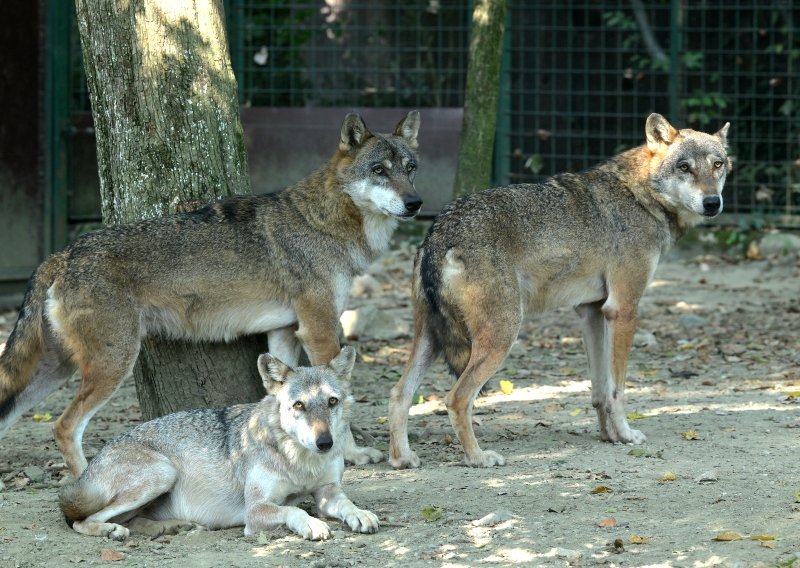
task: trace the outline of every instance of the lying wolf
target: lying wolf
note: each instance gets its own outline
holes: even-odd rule
[[[524,316],[561,306],[573,306],[582,319],[592,387],[592,404],[597,410],[601,438],[608,441],[639,444],[646,440],[643,433],[628,426],[623,401],[628,356],[635,330],[637,306],[663,253],[690,227],[723,211],[721,192],[731,166],[725,148],[729,123],[714,135],[688,129],[676,130],[663,116],[652,113],[645,124],[646,144],[621,154],[584,173],[558,175],[542,183],[495,188],[460,199],[446,208],[434,222],[416,256],[414,272],[415,337],[409,362],[392,392],[389,406],[390,460],[394,467],[417,467],[420,461],[408,445],[408,413],[413,394],[436,356],[441,353],[458,380],[445,399],[452,424],[465,451],[467,465],[485,467],[504,464],[504,458],[494,451],[482,451],[472,430],[472,405],[480,389],[501,366],[517,336]]]
[[[212,529],[244,525],[246,536],[283,525],[307,539],[316,540],[330,538],[329,525],[295,506],[309,494],[313,495],[320,513],[343,520],[354,532],[373,533],[379,529],[379,520],[372,512],[357,508],[342,491],[341,482],[344,468],[343,441],[347,432],[347,415],[350,407],[349,382],[356,352],[348,346],[326,366],[291,368],[269,354],[260,355],[258,365],[268,395],[258,403],[179,412],[149,421],[112,440],[97,454],[77,481],[63,487],[59,494],[62,510],[76,532],[121,540],[129,537],[129,529],[120,523],[142,519],[169,527],[194,523]]]

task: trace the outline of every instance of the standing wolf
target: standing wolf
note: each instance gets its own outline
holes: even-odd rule
[[[96,455],[78,480],[60,489],[61,508],[74,529],[83,534],[108,537],[121,540],[129,536],[129,528],[120,525],[134,519],[145,528],[154,523],[164,528],[196,523],[211,529],[245,525],[246,536],[283,525],[305,538],[315,540],[330,538],[329,525],[295,506],[312,493],[321,513],[343,520],[354,532],[373,533],[379,529],[379,520],[372,512],[357,508],[345,495],[340,486],[344,469],[343,442],[348,430],[346,415],[352,402],[348,387],[356,352],[348,345],[326,366],[292,369],[268,353],[259,356],[258,365],[268,395],[261,402],[216,409],[202,409],[174,413],[149,421],[112,440]]]
[[[340,351],[336,326],[348,298],[352,279],[386,249],[399,219],[414,217],[422,203],[414,188],[420,116],[413,110],[399,123],[392,134],[372,134],[358,115],[349,114],[342,125],[338,149],[328,163],[297,184],[277,194],[233,197],[192,212],[102,229],[84,236],[44,261],[32,276],[18,320],[0,359],[0,435],[24,412],[64,382],[77,369],[81,375],[80,390],[53,426],[56,442],[73,474],[78,475],[87,466],[80,440],[89,420],[131,373],[144,335],[155,334],[195,340],[229,340],[241,334],[268,332],[269,350],[291,366],[297,363],[300,339],[313,365],[327,362]],[[381,453],[371,448],[356,448],[350,435],[345,458],[358,464],[381,460]]]
[[[394,468],[416,467],[421,463],[408,444],[408,412],[414,393],[435,357],[441,352],[458,380],[445,399],[451,422],[464,449],[468,466],[486,467],[504,464],[504,458],[495,452],[480,450],[471,422],[472,405],[480,389],[503,362],[517,336],[524,315],[562,306],[573,306],[582,319],[592,385],[592,404],[597,410],[601,439],[613,442],[642,444],[646,436],[628,425],[623,406],[627,361],[636,325],[637,305],[652,277],[661,255],[691,226],[722,211],[722,188],[731,166],[725,150],[728,123],[714,136],[688,129],[676,131],[662,115],[651,114],[646,121],[646,144],[621,154],[585,173],[557,175],[541,184],[527,184],[492,189],[460,199],[445,209],[434,222],[416,257],[414,271],[415,337],[409,362],[391,394],[389,406],[390,460]]]

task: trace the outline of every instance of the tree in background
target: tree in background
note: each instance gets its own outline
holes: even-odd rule
[[[506,0],[476,0],[474,6],[465,95],[463,120],[454,187],[454,195],[459,196],[489,187],[491,179],[491,169],[495,136],[503,42],[506,13]]]
[[[222,0],[130,0],[126,2],[76,0],[76,9],[97,140],[97,151],[104,224],[117,224],[193,209],[200,205],[224,196],[250,193],[243,134],[238,109],[237,87],[231,66],[224,24]],[[266,346],[265,336],[247,338],[228,344],[198,343],[145,339],[134,373],[143,416],[147,419],[181,409],[224,405],[258,399],[263,393],[255,362],[259,351]]]

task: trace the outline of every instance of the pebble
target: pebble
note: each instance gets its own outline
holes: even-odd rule
[[[472,521],[471,525],[475,526],[492,527],[506,521],[511,519],[513,516],[511,512],[507,510],[498,510],[484,516],[480,519]]]

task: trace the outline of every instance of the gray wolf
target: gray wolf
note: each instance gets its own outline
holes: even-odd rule
[[[524,316],[560,306],[573,306],[581,318],[592,389],[592,403],[597,411],[601,439],[613,442],[641,444],[646,435],[629,427],[623,406],[627,361],[636,325],[637,306],[663,254],[689,227],[719,214],[723,209],[722,190],[731,165],[725,149],[729,123],[712,135],[688,129],[676,130],[662,115],[651,114],[645,123],[646,144],[617,155],[585,173],[557,175],[540,184],[521,184],[487,190],[452,202],[435,220],[416,255],[413,280],[415,336],[409,361],[400,380],[392,389],[389,406],[390,462],[396,468],[417,467],[420,461],[408,444],[408,413],[413,394],[433,360],[442,353],[457,381],[444,400],[469,466],[486,467],[505,464],[503,456],[480,448],[474,433],[471,418],[473,404],[479,390],[500,367],[517,336]]]
[[[21,415],[79,370],[81,377],[79,391],[53,426],[56,442],[72,473],[79,476],[87,464],[80,442],[87,423],[132,371],[144,335],[159,334],[176,339],[229,340],[243,334],[268,332],[269,351],[291,365],[297,365],[301,342],[312,364],[323,364],[339,353],[338,320],[345,307],[352,279],[387,249],[398,220],[414,217],[422,203],[414,187],[420,115],[414,110],[398,123],[392,134],[372,134],[358,115],[350,114],[343,120],[337,149],[330,161],[306,178],[282,192],[266,195],[233,197],[206,206],[196,211],[106,228],[82,236],[64,250],[47,258],[32,275],[17,323],[0,358],[0,435]],[[377,449],[356,447],[350,435],[345,458],[359,464],[382,459]]]
[[[92,460],[79,479],[61,488],[59,497],[63,513],[78,533],[121,540],[129,536],[129,529],[121,524],[135,519],[169,528],[195,523],[210,529],[244,525],[245,536],[284,525],[306,539],[318,540],[330,538],[329,526],[296,506],[310,493],[321,513],[344,521],[354,532],[373,533],[379,529],[379,520],[372,512],[357,508],[342,491],[343,455],[350,404],[349,383],[355,357],[354,348],[347,346],[327,365],[293,369],[269,354],[260,355],[257,363],[268,395],[260,402],[215,409],[202,409],[173,413],[145,423],[110,441]]]

